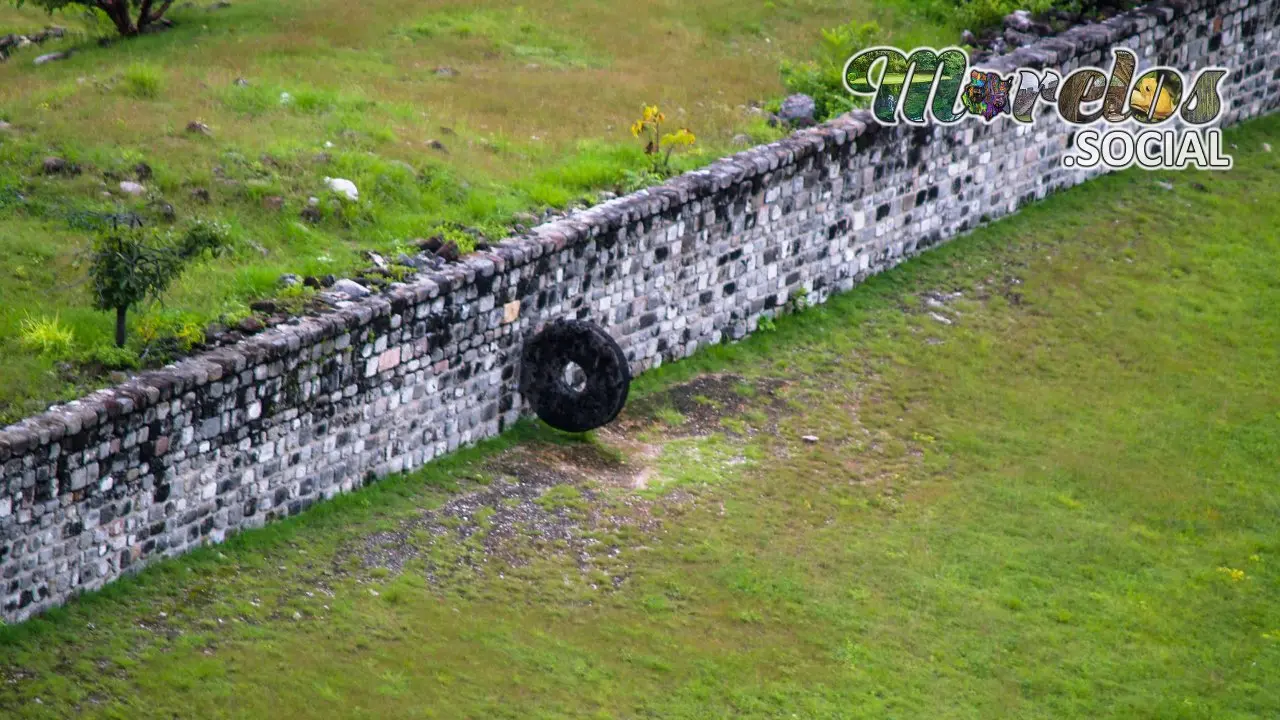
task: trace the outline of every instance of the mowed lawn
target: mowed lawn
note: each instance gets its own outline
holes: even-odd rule
[[[0,636],[0,708],[7,717],[601,717],[1256,718],[1280,716],[1280,209],[1280,138],[1280,121],[1272,117],[1228,132],[1236,168],[1228,173],[1122,173],[1073,189],[882,275],[825,305],[780,320],[776,329],[644,376],[620,424],[581,439],[526,425],[496,441],[220,546],[158,566]]]
[[[778,138],[755,106],[783,96],[779,62],[814,58],[825,28],[875,20],[885,42],[953,42],[959,29],[941,27],[906,0],[886,4],[837,0],[700,0],[696,2],[596,0],[426,0],[238,0],[221,10],[211,0],[175,8],[169,31],[99,48],[82,15],[0,5],[0,35],[58,23],[72,31],[67,39],[21,50],[0,66],[0,120],[13,126],[0,132],[0,365],[0,422],[11,421],[106,381],[83,370],[102,358],[91,353],[110,344],[113,318],[90,308],[87,255],[94,232],[131,215],[160,228],[202,218],[230,223],[236,243],[232,255],[188,274],[155,306],[133,316],[131,353],[156,360],[144,345],[148,336],[197,333],[215,319],[233,325],[248,315],[250,300],[276,294],[280,275],[341,276],[369,265],[363,251],[376,250],[393,261],[419,239],[442,233],[468,244],[481,234],[490,241],[536,221],[520,214],[593,203],[601,190],[620,191],[645,183],[643,147],[627,130],[647,103],[666,110],[669,130],[687,126],[700,140],[694,152],[677,158],[677,168],[700,165],[741,146]],[[74,333],[72,349],[44,354],[21,342],[23,321],[55,319]],[[360,190],[359,204],[340,202],[325,188],[326,177],[350,179]],[[78,177],[42,173],[46,157],[60,157],[81,167]],[[69,60],[34,66],[37,55],[71,48]],[[305,222],[300,215],[313,197],[321,201],[321,219]],[[147,195],[133,198],[120,189],[120,182],[142,183]],[[206,125],[211,134],[187,131],[192,121]]]

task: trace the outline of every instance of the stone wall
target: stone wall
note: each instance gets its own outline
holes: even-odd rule
[[[984,222],[1087,177],[1058,167],[1072,128],[1051,119],[1027,127],[1005,119],[988,126],[976,121],[950,127],[880,128],[858,112],[548,225],[414,281],[317,317],[301,319],[57,408],[0,432],[0,616],[12,623],[149,562],[306,509],[309,505],[500,432],[527,411],[515,386],[522,339],[550,319],[587,318],[608,328],[624,347],[636,373],[688,355],[701,347],[741,338],[803,290],[812,303]],[[1265,113],[1280,104],[1280,45],[1275,27],[1280,0],[1160,3],[1098,25],[1081,27],[982,65],[989,68],[1106,66],[1113,43],[1136,49],[1143,61],[1189,70],[1211,64],[1232,67],[1225,89],[1230,121]]]

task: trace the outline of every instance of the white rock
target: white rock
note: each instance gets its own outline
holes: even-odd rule
[[[129,195],[134,196],[140,196],[146,194],[146,188],[142,185],[138,183],[130,181],[122,181],[119,185],[120,190]]]
[[[812,444],[819,442],[819,437],[812,435],[806,435],[802,436],[802,440],[807,443]]]
[[[64,60],[70,57],[71,53],[67,51],[46,54],[35,58],[34,63],[36,65],[43,65],[52,62]]]
[[[354,299],[362,298],[369,295],[370,291],[364,286],[354,281],[347,279],[338,279],[331,288],[335,291],[343,293]]]
[[[355,184],[350,180],[339,178],[332,178],[326,177],[324,180],[329,189],[344,196],[351,201],[358,201],[359,197],[359,191]]]

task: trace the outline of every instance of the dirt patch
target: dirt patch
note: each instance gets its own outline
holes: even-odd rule
[[[762,429],[771,431],[776,429],[776,420],[786,407],[779,393],[787,383],[770,379],[749,381],[741,376],[732,374],[703,375],[688,382],[646,397],[630,405],[610,430],[613,434],[628,435],[658,422],[667,422],[673,413],[678,414],[680,421],[676,429],[681,436],[703,436],[718,432],[734,432],[724,427],[723,419],[739,415],[751,408],[764,412],[768,421]]]
[[[540,555],[551,553],[571,556],[583,572],[609,566],[614,587],[620,585],[625,574],[610,561],[620,555],[620,548],[608,538],[624,526],[646,531],[657,525],[649,510],[651,501],[629,496],[606,496],[602,486],[637,487],[649,468],[629,461],[606,446],[590,442],[559,445],[536,443],[511,448],[486,464],[484,471],[494,477],[485,488],[464,494],[389,531],[368,535],[346,555],[357,554],[365,571],[380,568],[399,574],[412,559],[425,562],[428,579],[437,585],[463,572],[484,573],[491,567],[502,569],[521,567]]]
[[[423,566],[430,582],[439,586],[461,578],[463,573],[500,573],[527,565],[539,557],[568,556],[583,573],[604,571],[617,588],[628,574],[618,536],[650,533],[659,526],[653,511],[656,504],[677,505],[692,501],[688,493],[671,492],[658,499],[612,490],[644,490],[655,477],[664,442],[674,438],[735,431],[724,426],[723,419],[754,411],[749,429],[745,423],[735,426],[751,433],[776,431],[776,420],[787,407],[778,392],[784,384],[776,381],[747,381],[736,375],[708,375],[630,404],[617,422],[595,433],[594,440],[562,443],[530,442],[507,450],[487,461],[477,474],[487,479],[487,484],[387,530],[360,538],[335,557],[334,568],[341,573],[355,557],[361,575],[401,574],[409,566]],[[675,426],[663,419],[677,413],[681,421]],[[661,437],[653,441],[651,430],[657,429]]]

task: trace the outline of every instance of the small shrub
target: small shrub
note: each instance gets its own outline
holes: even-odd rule
[[[189,351],[195,347],[201,345],[205,342],[206,338],[205,330],[203,324],[192,319],[188,319],[179,326],[174,334],[179,346],[184,352]]]
[[[466,254],[474,251],[475,247],[475,238],[470,234],[464,230],[454,225],[439,225],[429,233],[430,236],[438,236],[446,244],[451,241],[456,243],[461,253]]]
[[[787,302],[786,306],[789,311],[793,313],[800,313],[811,305],[808,289],[801,287],[792,292]]]
[[[21,322],[20,340],[22,345],[27,348],[38,352],[42,355],[48,355],[56,357],[63,357],[70,351],[74,338],[73,332],[68,328],[62,325],[57,315],[50,317],[33,318],[29,316]]]
[[[641,117],[630,128],[634,137],[643,139],[645,143],[644,151],[651,161],[651,171],[656,174],[669,175],[671,171],[671,156],[677,148],[690,147],[696,143],[696,136],[685,127],[671,133],[662,133],[662,126],[665,121],[665,114],[656,106],[645,106]]]
[[[294,315],[300,314],[305,308],[307,304],[316,294],[316,289],[300,284],[281,288],[276,298],[279,303],[289,314]]]
[[[129,96],[141,99],[154,99],[160,96],[163,85],[163,77],[160,70],[152,66],[140,64],[133,64],[124,71],[122,89]]]
[[[196,221],[180,237],[171,232],[159,234],[134,227],[114,228],[100,236],[95,243],[89,272],[93,283],[94,306],[100,310],[115,311],[116,317],[115,339],[117,347],[123,347],[126,339],[126,318],[128,310],[149,299],[157,299],[194,259],[206,254],[219,255],[229,244],[227,227],[217,223]]]
[[[662,175],[649,169],[635,170],[625,170],[623,182],[620,187],[624,193],[629,193],[659,184],[665,179]]]
[[[140,364],[137,353],[130,349],[105,345],[98,345],[81,354],[78,358],[80,364],[90,366],[97,366],[107,370],[126,370],[137,369]]]
[[[809,95],[814,99],[816,108],[815,119],[820,122],[866,104],[866,98],[851,95],[844,87],[843,73],[846,62],[862,49],[876,44],[881,32],[879,25],[873,22],[859,25],[854,23],[822,31],[816,60],[798,63],[784,60],[780,67],[783,83],[789,92]]]
[[[165,361],[177,353],[187,353],[206,341],[204,324],[195,315],[179,312],[163,312],[150,314],[138,321],[134,334],[141,344],[141,357],[149,362]]]

